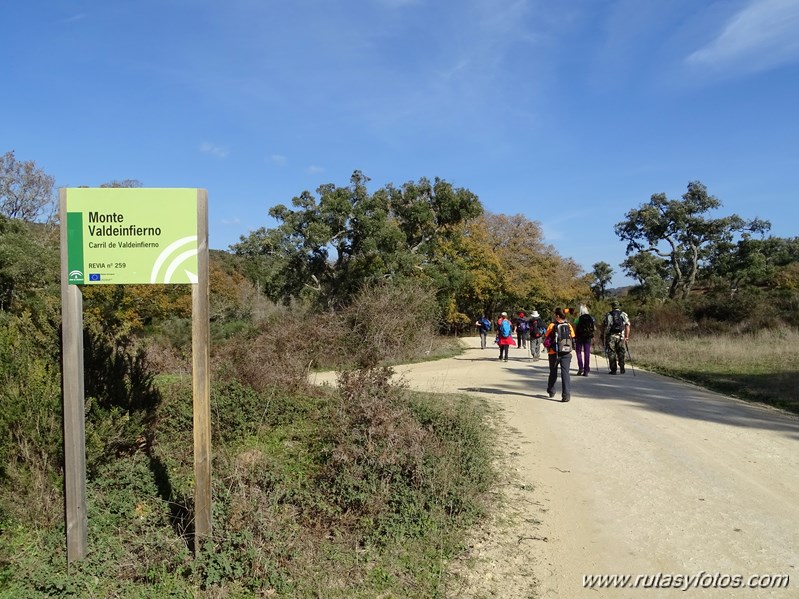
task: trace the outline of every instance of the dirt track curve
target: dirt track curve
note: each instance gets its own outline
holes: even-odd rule
[[[547,361],[534,361],[524,349],[510,348],[510,362],[498,362],[495,347],[480,350],[478,337],[463,339],[470,349],[459,357],[395,368],[411,387],[424,391],[474,393],[499,407],[505,433],[501,437],[507,459],[507,477],[502,490],[503,500],[490,522],[474,533],[469,551],[451,566],[456,575],[448,587],[451,597],[498,597],[504,599],[531,597],[799,597],[799,417],[740,401],[638,369],[621,376],[608,376],[605,360],[598,358],[589,377],[572,377],[572,402],[563,403],[546,395]],[[641,576],[638,588],[585,588],[584,575]],[[770,580],[749,578],[763,575],[790,575],[789,588],[748,588],[749,583],[766,586]],[[691,589],[663,588],[679,584]],[[331,377],[318,375],[318,383]],[[739,582],[747,588],[730,588]]]

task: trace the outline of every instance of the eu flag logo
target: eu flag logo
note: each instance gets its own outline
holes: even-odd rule
[[[90,273],[89,276],[89,281],[100,281],[101,279],[101,275],[98,273]]]

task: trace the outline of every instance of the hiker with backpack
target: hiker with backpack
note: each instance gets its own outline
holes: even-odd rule
[[[575,327],[576,331],[576,350],[578,370],[577,376],[588,376],[590,369],[591,346],[596,326],[595,319],[590,315],[587,305],[581,304],[579,309],[580,315],[577,319]]]
[[[499,345],[499,360],[507,362],[508,360],[508,352],[511,345],[515,346],[516,344],[513,338],[513,328],[506,312],[502,312],[497,322],[497,342]]]
[[[529,336],[531,351],[532,355],[536,360],[540,358],[541,347],[546,329],[547,328],[546,324],[537,311],[533,309],[528,322]]]
[[[517,348],[518,347],[526,349],[529,338],[529,324],[525,317],[524,312],[519,312],[516,322]]]
[[[630,321],[628,315],[620,309],[620,305],[618,299],[611,302],[611,311],[607,313],[603,321],[602,330],[602,335],[609,366],[609,374],[613,375],[617,374],[617,369],[620,374],[625,374],[625,352],[626,346],[630,333]]]
[[[558,368],[560,370],[562,397],[561,402],[570,402],[570,375],[569,371],[575,340],[575,331],[571,324],[567,321],[565,311],[559,307],[555,311],[555,320],[547,327],[544,344],[548,351],[549,367],[549,374],[547,384],[547,393],[551,399],[555,396],[554,386],[558,377]]]
[[[487,333],[491,331],[492,323],[484,313],[475,323],[480,337],[481,349],[485,349],[487,342]]]

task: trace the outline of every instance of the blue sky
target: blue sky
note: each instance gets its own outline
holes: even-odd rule
[[[690,180],[700,180],[724,203],[720,213],[771,220],[773,236],[794,237],[799,233],[799,0],[575,0],[567,2],[536,0],[291,0],[136,0],[7,0],[0,9],[3,90],[0,94],[0,152],[14,150],[18,160],[33,160],[63,187],[96,186],[111,180],[138,179],[145,187],[200,187],[209,189],[210,247],[223,250],[259,226],[273,226],[267,208],[327,182],[345,186],[356,168],[370,177],[373,188],[436,176],[476,193],[490,212],[523,215],[542,224],[547,241],[588,271],[597,260],[612,264],[615,285],[627,283],[619,267],[625,248],[612,229],[627,213],[660,192],[679,199]]]

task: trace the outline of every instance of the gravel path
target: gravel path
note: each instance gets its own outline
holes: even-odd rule
[[[498,362],[496,348],[480,349],[478,337],[463,339],[470,348],[459,357],[395,368],[411,387],[424,391],[474,393],[500,408],[505,478],[493,517],[474,534],[469,550],[452,565],[448,593],[451,597],[718,597],[799,597],[799,417],[740,401],[638,369],[621,376],[610,376],[601,357],[589,377],[572,377],[572,402],[563,403],[546,395],[547,360],[533,361],[524,349],[511,348],[509,363]],[[637,588],[585,588],[582,577],[592,575],[647,576]],[[789,588],[732,589],[738,576],[746,587],[752,575],[790,575]],[[688,591],[663,586],[692,584]]]

